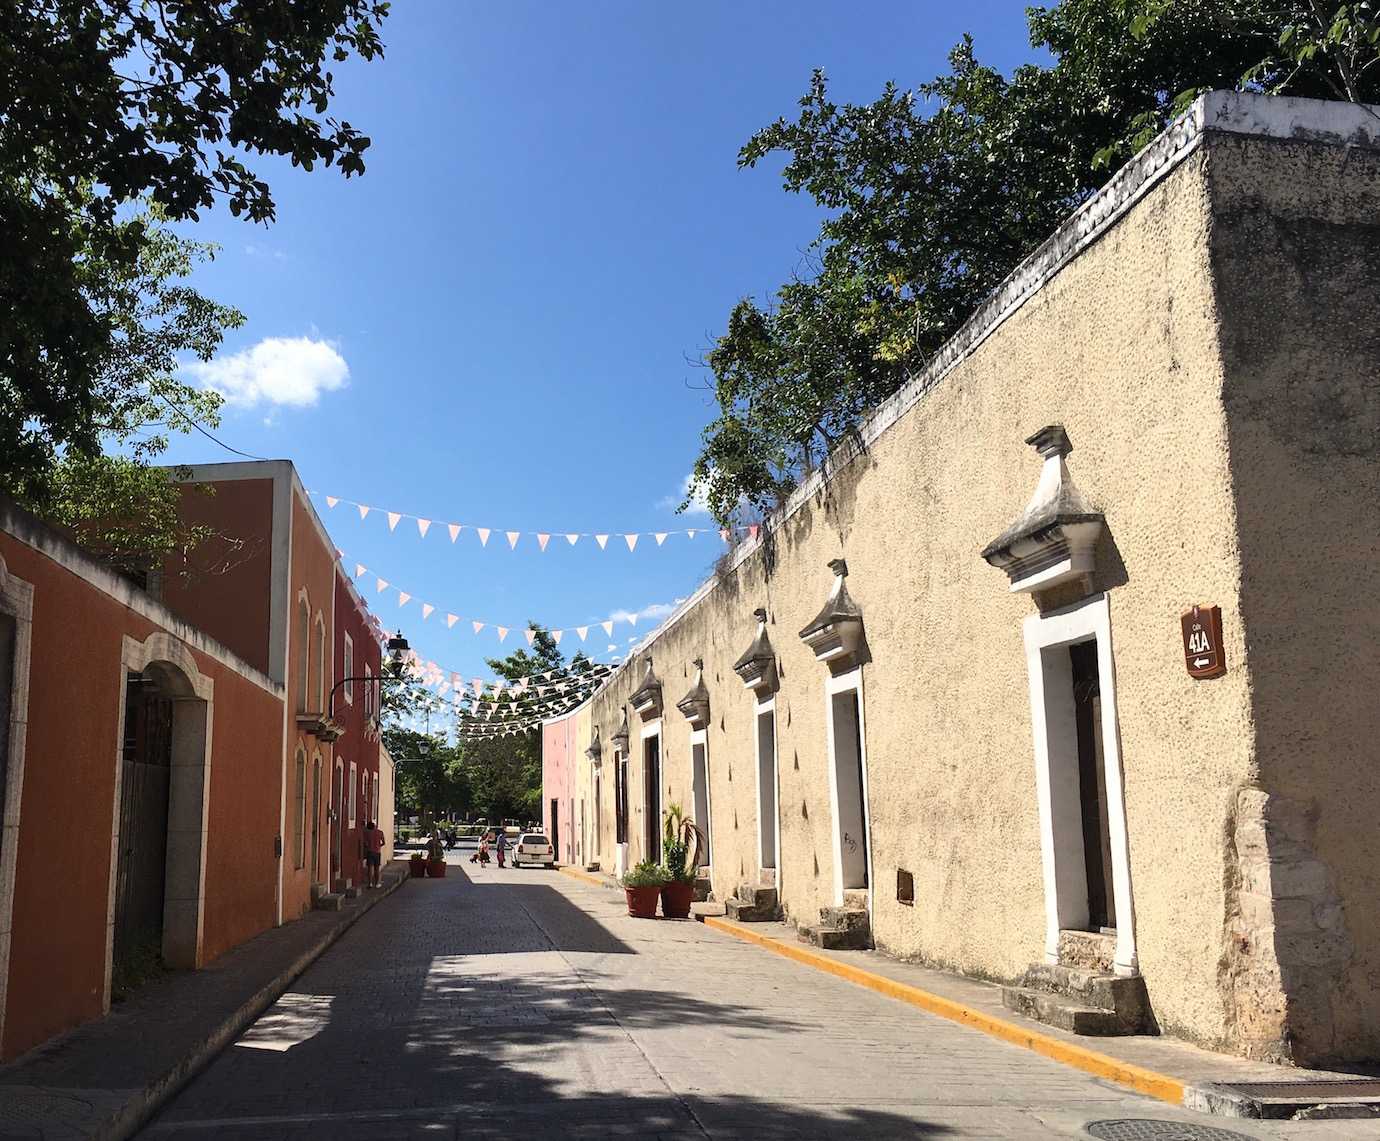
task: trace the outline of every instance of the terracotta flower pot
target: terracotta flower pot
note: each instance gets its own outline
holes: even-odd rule
[[[658,885],[625,888],[629,916],[640,918],[655,918],[661,889]]]
[[[411,878],[423,878],[426,874],[427,863],[423,858],[417,857],[409,860],[409,873]]]
[[[683,919],[688,918],[693,900],[693,883],[674,881],[661,886],[661,906],[664,917],[671,919]]]
[[[426,874],[433,878],[444,878],[446,873],[446,862],[443,858],[438,860],[430,860],[427,865]]]

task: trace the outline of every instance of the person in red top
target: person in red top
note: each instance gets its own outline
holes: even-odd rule
[[[369,888],[376,888],[380,887],[381,855],[385,842],[384,834],[375,821],[368,821],[363,832],[363,842]]]

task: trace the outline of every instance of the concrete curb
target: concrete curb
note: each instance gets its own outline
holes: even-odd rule
[[[377,892],[364,897],[366,901],[299,955],[241,1004],[204,1040],[197,1043],[178,1065],[148,1085],[130,1092],[132,1097],[111,1117],[100,1123],[89,1136],[104,1141],[121,1141],[134,1135],[256,1019],[285,993],[292,983],[361,918],[405,883],[409,877],[404,862],[403,874]]]
[[[724,919],[706,915],[702,921],[707,926],[785,957],[984,1033],[1131,1090],[1176,1105],[1184,1104],[1185,1085],[1181,1080],[1115,1058],[1004,1019],[800,946],[795,946]]]
[[[605,878],[567,866],[561,866],[557,869],[563,874],[593,885],[615,891],[622,890],[619,885]]]

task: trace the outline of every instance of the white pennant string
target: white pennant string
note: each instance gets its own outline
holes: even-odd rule
[[[362,504],[357,504],[357,507],[361,521],[365,520],[370,512],[371,508]]]
[[[388,512],[387,515],[388,524],[390,532],[395,530],[397,525],[401,518],[401,513],[393,512]]]
[[[338,497],[326,496],[326,502],[329,508],[334,509],[337,505],[339,501]]]
[[[540,550],[543,552],[545,551],[550,538],[550,534],[544,533],[537,533],[537,538]]]
[[[601,549],[605,549],[609,538],[609,534],[596,534],[595,537]]]
[[[398,605],[401,607],[405,606],[412,597],[412,595],[403,591],[399,591]]]
[[[576,545],[580,537],[579,533],[567,533],[565,536],[569,544],[572,546]]]
[[[482,547],[486,547],[489,537],[491,532],[489,528],[476,528]]]
[[[477,635],[485,626],[484,622],[476,620],[472,620],[471,624],[473,629],[473,633]]]
[[[458,620],[458,616],[447,612],[446,619],[447,628],[453,628]]]
[[[517,531],[509,531],[505,533],[510,545],[510,549],[515,549],[521,532]]]
[[[421,538],[425,538],[430,527],[432,520],[419,518],[416,521],[419,533]]]
[[[451,542],[455,543],[462,529],[462,525],[454,524],[447,524]]]
[[[639,535],[636,533],[629,533],[624,535],[625,540],[630,551],[634,551]]]
[[[434,611],[435,608],[430,603],[423,603],[422,608],[423,621],[427,620]]]

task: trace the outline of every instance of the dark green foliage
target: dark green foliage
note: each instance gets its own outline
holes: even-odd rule
[[[1026,65],[1005,76],[980,62],[970,38],[953,49],[948,73],[906,92],[889,83],[872,104],[834,104],[823,73],[816,71],[793,119],[780,119],[751,137],[738,155],[742,168],[781,156],[784,189],[809,195],[826,213],[811,247],[810,272],[781,285],[767,305],[745,297],[704,359],[712,374],[720,416],[707,427],[692,479],[721,523],[744,504],[755,511],[772,507],[879,403],[913,376],[1023,257],[1203,89],[1240,87],[1308,96],[1372,101],[1380,96],[1375,5],[1251,0],[1066,0],[1028,13],[1032,45],[1053,57],[1048,65]]]

